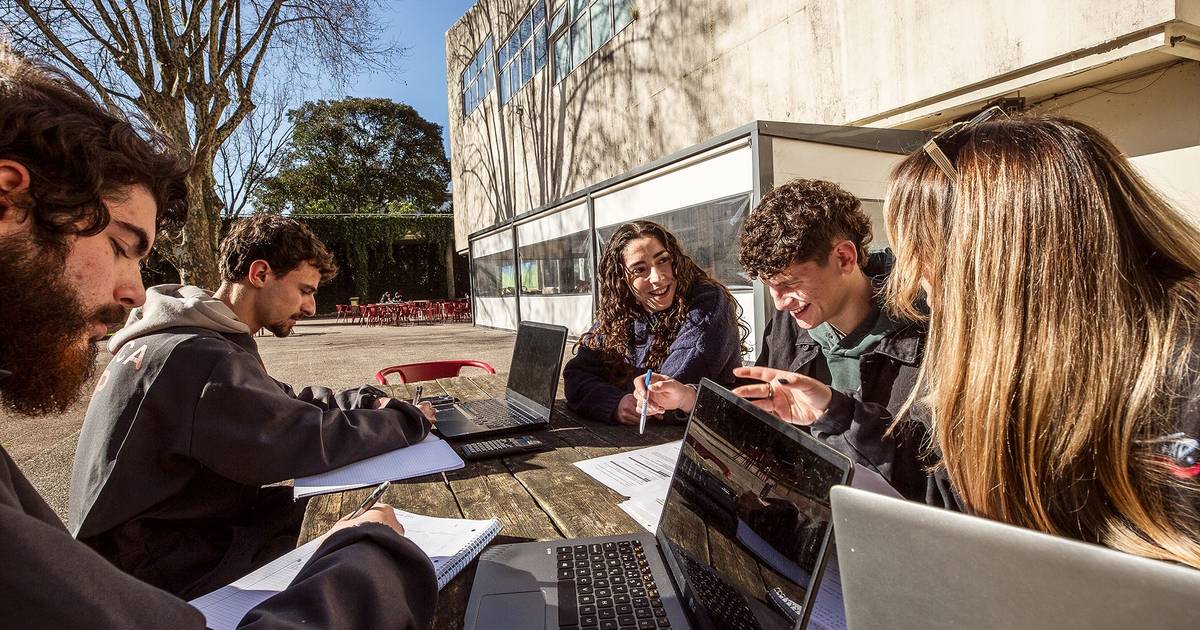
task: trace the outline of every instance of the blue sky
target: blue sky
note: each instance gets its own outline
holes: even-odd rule
[[[444,142],[449,154],[446,132],[448,113],[444,32],[474,4],[476,0],[385,0],[381,13],[386,22],[386,36],[408,48],[407,55],[400,61],[401,71],[398,75],[385,73],[363,75],[354,80],[347,89],[346,96],[387,98],[411,105],[423,117],[442,126]],[[306,100],[339,98],[338,94],[314,93],[303,96]]]

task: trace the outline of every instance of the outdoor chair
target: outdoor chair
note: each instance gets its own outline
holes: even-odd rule
[[[463,367],[473,367],[480,368],[491,374],[495,374],[494,368],[486,362],[475,360],[446,360],[398,365],[385,368],[376,373],[375,378],[380,385],[387,385],[387,375],[398,374],[402,383],[407,383],[453,377],[458,376]]]

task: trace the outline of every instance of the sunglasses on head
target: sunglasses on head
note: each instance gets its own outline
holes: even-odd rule
[[[953,161],[960,146],[958,142],[965,131],[974,126],[1001,117],[1008,117],[999,106],[990,106],[979,113],[968,121],[955,123],[932,138],[923,145],[923,150],[950,179],[952,183],[957,182],[958,174]]]

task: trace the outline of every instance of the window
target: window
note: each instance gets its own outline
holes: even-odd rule
[[[661,224],[675,236],[684,252],[700,267],[731,289],[749,289],[753,284],[744,274],[738,262],[738,246],[743,220],[749,209],[750,201],[749,193],[725,198],[642,218]],[[597,229],[597,235],[601,252],[620,224]]]
[[[552,19],[550,33],[552,37],[555,63],[555,82],[559,81],[592,54],[632,22],[634,0],[568,0],[567,4],[556,13]]]
[[[474,110],[487,96],[493,88],[493,74],[490,61],[492,56],[492,38],[488,36],[463,71],[461,77],[462,104],[464,117],[469,116]]]
[[[541,242],[520,246],[521,269],[521,289],[523,295],[567,295],[590,294],[593,274],[588,236],[590,231],[586,230]]]
[[[513,253],[511,249],[476,258],[474,262],[473,287],[476,297],[505,297],[514,295],[515,281]]]
[[[544,0],[536,0],[530,10],[523,16],[499,50],[497,63],[500,68],[501,86],[500,98],[502,104],[507,102],[539,71],[545,66],[547,59],[546,30],[546,12]]]

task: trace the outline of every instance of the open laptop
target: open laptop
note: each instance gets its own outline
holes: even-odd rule
[[[436,429],[443,437],[450,438],[465,436],[477,437],[504,432],[542,428],[549,424],[557,389],[563,355],[568,331],[565,327],[535,322],[521,322],[519,325],[504,400],[490,399],[464,402],[436,407],[437,423]]]
[[[657,628],[721,630],[789,630],[806,626],[831,539],[829,492],[834,485],[848,481],[854,469],[850,460],[796,427],[783,423],[706,379],[701,383],[656,534],[643,533],[595,538],[525,543],[493,547],[481,556],[465,616],[465,630],[509,630]]]
[[[848,624],[850,629],[1020,628],[1024,630],[1195,628],[1200,602],[1200,570],[1139,557],[1102,547],[850,488],[835,488],[832,494],[836,537]]]

